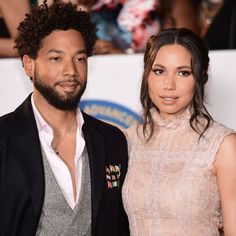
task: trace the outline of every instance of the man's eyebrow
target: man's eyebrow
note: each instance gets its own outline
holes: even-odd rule
[[[50,53],[56,53],[60,54],[64,52],[61,50],[55,49],[51,49],[48,51],[48,55]]]
[[[48,54],[53,53],[62,54],[65,52],[63,50],[55,49],[50,49],[48,52]],[[75,54],[75,55],[80,54],[87,54],[87,51],[84,49],[80,49],[82,50],[78,50]]]

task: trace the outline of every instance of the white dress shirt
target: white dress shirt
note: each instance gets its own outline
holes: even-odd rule
[[[55,153],[51,146],[53,138],[53,131],[51,127],[47,123],[42,116],[36,107],[34,101],[32,93],[31,100],[34,114],[36,121],[37,126],[40,140],[42,148],[44,152],[57,182],[66,200],[71,208],[74,209],[78,201],[81,185],[82,163],[82,154],[85,146],[85,142],[82,133],[82,126],[84,122],[82,114],[78,106],[76,114],[77,123],[78,125],[76,133],[76,153],[74,159],[75,168],[76,172],[75,174],[76,180],[76,201],[74,198],[72,181],[70,173],[68,168],[64,161]]]

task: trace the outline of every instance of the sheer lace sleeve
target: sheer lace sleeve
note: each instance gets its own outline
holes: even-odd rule
[[[208,137],[212,140],[209,147],[210,153],[210,155],[208,159],[208,164],[210,168],[215,161],[216,155],[219,149],[225,138],[226,137],[231,134],[235,133],[235,131],[224,126],[216,122],[215,122],[211,128],[210,132],[208,133]]]
[[[124,131],[127,141],[128,145],[128,149],[129,153],[133,146],[135,134],[137,131],[137,126],[133,126],[125,130]]]

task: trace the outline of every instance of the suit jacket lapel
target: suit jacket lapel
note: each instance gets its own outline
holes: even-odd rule
[[[102,135],[99,131],[99,127],[96,126],[95,122],[90,122],[86,114],[83,113],[84,118],[85,122],[83,126],[83,132],[85,139],[86,145],[88,152],[89,159],[90,165],[91,180],[92,202],[92,214],[93,222],[95,219],[98,211],[99,205],[101,199],[102,193],[105,187],[105,161],[105,148],[104,139]]]
[[[38,219],[39,219],[41,212],[43,202],[44,194],[44,175],[41,150],[39,138],[36,124],[32,109],[30,99],[30,95],[18,109],[14,113],[14,124],[12,132],[12,138],[15,151],[16,157],[21,165],[27,181],[29,188],[34,210]]]
[[[13,147],[19,162],[25,175],[29,188],[32,202],[37,219],[39,220],[43,203],[45,183],[44,177],[44,173],[40,143],[35,119],[33,113],[30,99],[30,95],[17,109],[14,113],[14,124],[12,132]],[[92,213],[93,221],[95,220],[98,210],[103,190],[105,189],[105,147],[103,135],[100,132],[97,123],[84,113],[83,114],[85,122],[83,126],[83,132],[88,152],[90,166],[92,195]]]

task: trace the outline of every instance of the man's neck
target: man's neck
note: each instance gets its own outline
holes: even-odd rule
[[[66,131],[71,124],[76,121],[76,109],[72,110],[61,110],[56,108],[50,104],[44,99],[45,100],[39,99],[36,98],[38,97],[34,97],[34,102],[37,109],[41,115],[48,124],[53,130],[55,132],[62,132]]]

